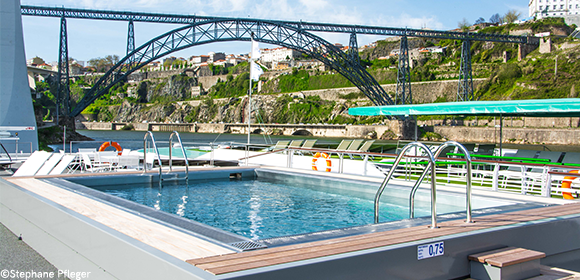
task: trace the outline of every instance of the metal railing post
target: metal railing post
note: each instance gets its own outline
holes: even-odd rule
[[[368,175],[367,174],[368,158],[369,156],[367,155],[369,154],[365,155],[364,160],[363,175],[364,176]]]
[[[210,166],[213,166],[214,164],[214,156],[215,158],[214,149],[214,144],[212,141],[210,144],[211,155],[210,153]]]
[[[544,176],[542,176],[543,181],[542,184],[542,196],[547,197],[551,197],[551,176],[550,172],[551,168],[549,166],[545,166],[544,169]]]
[[[498,162],[497,162],[495,163],[494,164],[493,177],[492,186],[492,190],[494,191],[498,191],[499,179],[499,172],[500,166]]]

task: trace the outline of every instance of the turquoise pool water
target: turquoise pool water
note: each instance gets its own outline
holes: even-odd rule
[[[98,187],[101,191],[151,207],[256,240],[260,239],[307,233],[369,224],[373,223],[373,194],[352,188],[337,188],[304,182],[288,182],[260,177],[255,180],[220,180],[216,181],[190,180],[189,185],[174,185],[168,184],[160,189],[157,184],[129,185]],[[380,212],[381,222],[394,221],[408,218],[408,190],[402,190],[400,195],[392,195],[393,190],[389,190],[390,195],[381,201]],[[464,194],[452,199],[457,205],[438,203],[438,213],[446,213],[464,211]],[[419,199],[424,195],[419,194],[415,213],[417,217],[430,216],[430,202]],[[376,191],[375,185],[369,188]]]
[[[205,151],[189,148],[184,148],[185,152],[186,153],[188,158],[191,159],[198,157],[207,153],[209,151]],[[181,148],[173,147],[171,153],[172,151],[172,156],[177,157],[183,157],[183,154]],[[167,147],[160,147],[159,149],[158,147],[159,154],[162,156],[169,156],[169,148]],[[155,153],[155,151],[153,148],[149,148],[146,150],[150,153]],[[139,149],[138,152],[142,153],[144,149]]]

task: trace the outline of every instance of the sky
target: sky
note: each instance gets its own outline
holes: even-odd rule
[[[240,18],[246,17],[262,19],[283,20],[352,24],[391,27],[427,28],[437,30],[448,30],[457,28],[459,22],[465,19],[471,24],[481,17],[487,21],[494,14],[504,15],[508,10],[515,10],[521,13],[521,18],[528,17],[528,0],[520,0],[363,0],[354,5],[352,0],[157,0],[21,0],[21,5],[124,11],[233,17]],[[80,61],[86,61],[115,54],[122,58],[126,54],[127,22],[77,19],[67,19],[69,56]],[[58,60],[60,18],[22,16],[24,39],[27,59],[39,56],[48,63]],[[248,53],[251,45],[246,42],[227,42],[196,46],[171,55],[188,58],[193,55],[204,55],[210,52],[221,52],[237,54]],[[135,22],[135,39],[136,47],[165,32],[181,26],[173,24],[147,23]],[[348,45],[349,34],[316,33],[331,42]],[[380,36],[358,35],[358,46],[386,38]],[[262,45],[263,48],[272,46]]]

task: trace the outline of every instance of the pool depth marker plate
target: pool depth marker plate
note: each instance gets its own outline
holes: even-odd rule
[[[417,253],[417,259],[419,260],[433,257],[440,256],[444,254],[444,242],[442,241],[440,242],[432,243],[430,244],[420,245],[416,248],[418,248]]]

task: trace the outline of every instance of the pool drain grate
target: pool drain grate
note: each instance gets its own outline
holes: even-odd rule
[[[267,248],[265,245],[251,241],[242,241],[240,242],[236,242],[228,244],[239,249],[240,249],[243,251],[252,250],[256,249]]]

